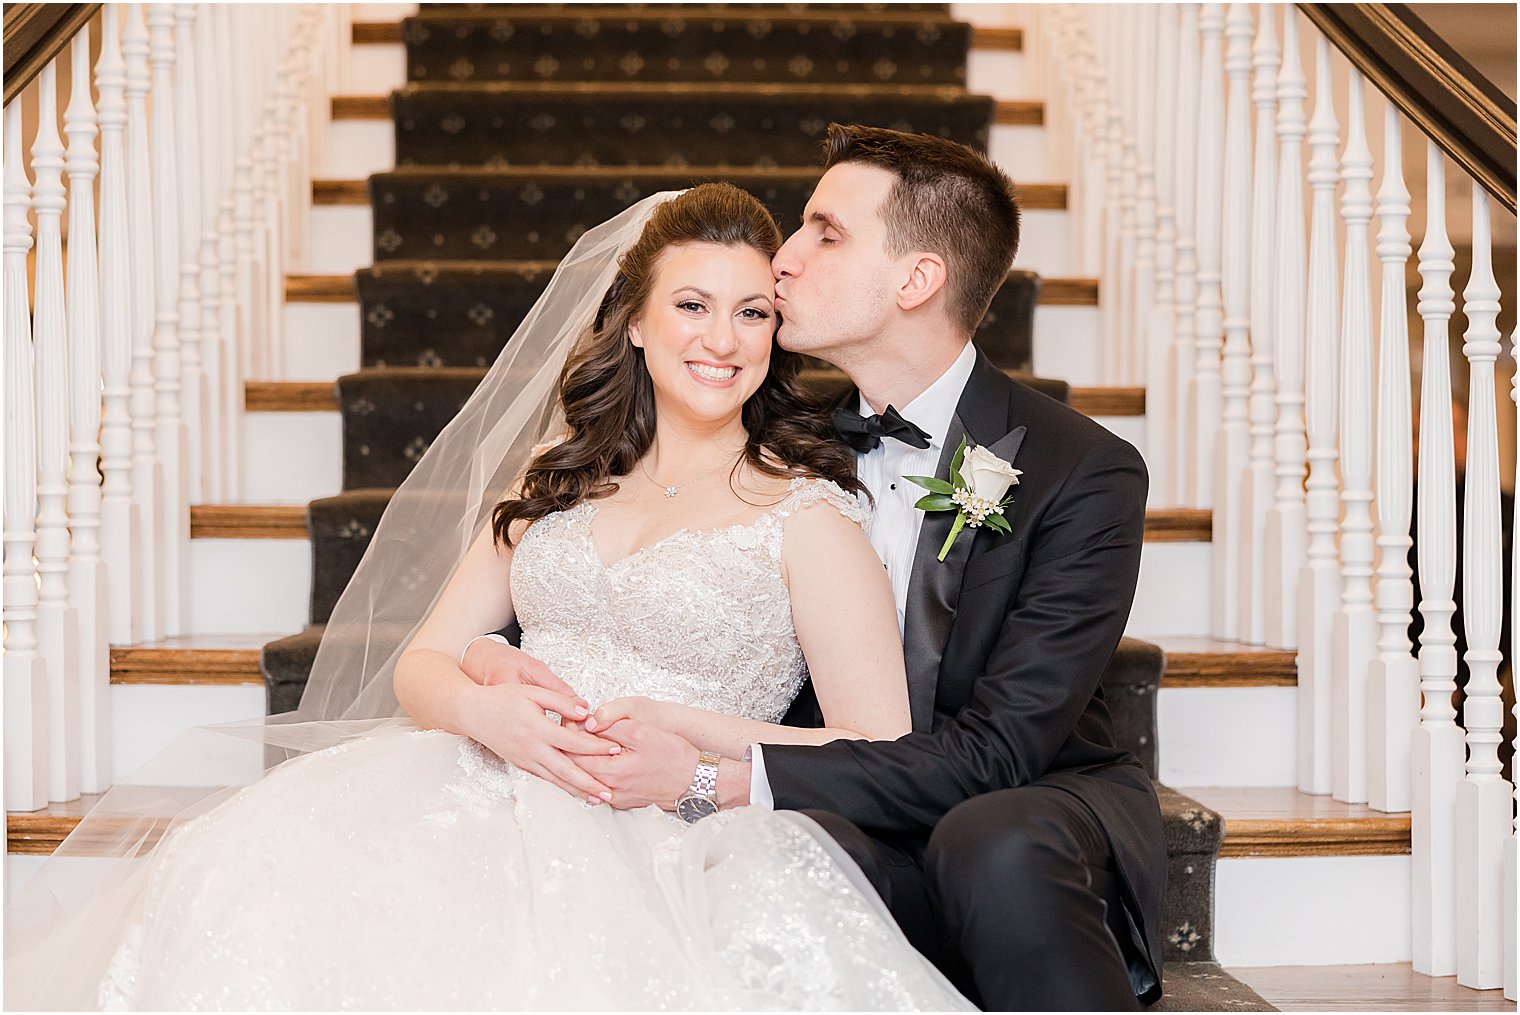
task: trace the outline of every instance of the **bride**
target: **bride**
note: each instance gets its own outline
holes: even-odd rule
[[[648,199],[580,240],[476,394],[397,492],[327,630],[300,711],[231,732],[271,756],[272,770],[188,808],[160,843],[111,884],[16,936],[17,906],[8,914],[7,1007],[148,1009],[966,1009],[970,1005],[905,940],[855,864],[806,816],[754,807],[715,812],[709,797],[719,757],[737,758],[749,743],[899,737],[911,724],[891,588],[865,536],[851,457],[798,390],[796,358],[776,347],[771,262],[781,236],[759,201],[732,186],[717,184]],[[692,789],[680,800],[624,811],[572,761],[579,754],[615,758],[626,748],[586,728],[587,709],[626,699],[696,743]],[[473,683],[458,663],[470,637],[518,620],[524,648],[572,687]],[[821,730],[775,727],[809,674],[827,723]],[[104,806],[70,838],[101,840],[100,823],[131,808]],[[117,834],[127,857],[144,838]]]

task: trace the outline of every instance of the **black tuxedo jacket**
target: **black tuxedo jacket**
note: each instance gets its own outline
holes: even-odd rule
[[[1084,801],[1105,828],[1115,854],[1137,953],[1148,956],[1157,984],[1162,970],[1160,929],[1167,861],[1157,798],[1148,775],[1133,756],[1118,747],[1099,683],[1124,630],[1135,591],[1141,554],[1148,476],[1136,448],[1083,415],[1007,377],[979,353],[946,437],[938,476],[944,476],[962,435],[1023,470],[1006,516],[1013,531],[1006,536],[986,527],[961,532],[943,564],[935,559],[953,521],[954,512],[927,513],[922,525],[907,596],[904,638],[914,732],[896,741],[838,741],[822,746],[764,745],[764,764],[777,808],[831,810],[879,837],[922,844],[945,812],[977,794],[1036,783],[1061,788]],[[807,718],[803,701],[788,720]]]

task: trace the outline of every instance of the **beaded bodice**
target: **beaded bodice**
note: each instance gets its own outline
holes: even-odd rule
[[[530,525],[514,553],[511,574],[513,599],[523,631],[523,651],[541,660],[594,705],[621,696],[640,695],[768,722],[780,721],[803,682],[807,671],[793,625],[788,591],[781,568],[784,522],[792,513],[823,502],[864,526],[869,516],[857,500],[830,481],[798,478],[778,504],[750,523],[709,530],[680,530],[612,564],[602,563],[590,530],[599,505],[587,501]]]

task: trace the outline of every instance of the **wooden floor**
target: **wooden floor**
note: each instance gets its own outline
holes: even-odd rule
[[[1501,989],[1478,991],[1457,985],[1455,977],[1432,978],[1414,972],[1408,964],[1385,965],[1272,967],[1227,970],[1257,992],[1272,1005],[1283,1011],[1428,1011],[1479,1012],[1516,1011],[1516,1003],[1506,1000]]]

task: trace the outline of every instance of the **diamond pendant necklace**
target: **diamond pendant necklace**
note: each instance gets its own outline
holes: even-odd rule
[[[665,498],[674,498],[678,493],[680,488],[675,485],[660,484],[649,472],[645,461],[641,458],[640,463],[641,470],[647,479],[657,487],[662,487]],[[711,477],[727,466],[731,468],[734,462],[731,460],[710,471],[685,482],[682,486],[688,486]]]

